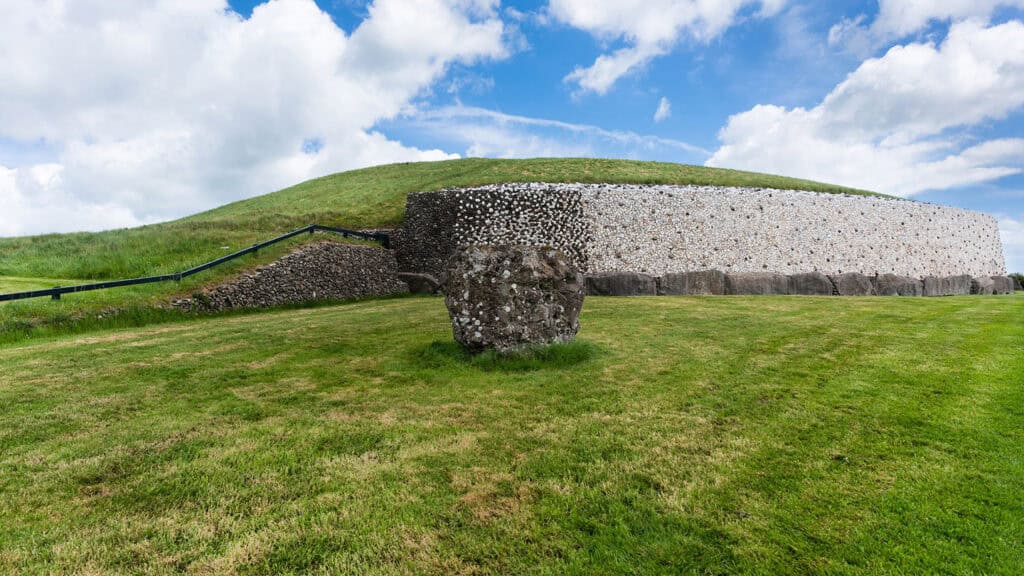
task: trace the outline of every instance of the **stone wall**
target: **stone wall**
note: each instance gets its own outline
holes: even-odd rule
[[[397,276],[398,268],[393,251],[373,246],[357,245],[324,240],[302,246],[272,263],[189,298],[173,302],[175,306],[186,309],[217,310],[232,308],[264,307],[321,300],[336,300],[389,295],[407,292],[408,288]]]
[[[954,208],[888,198],[767,189],[684,186],[551,184],[505,184],[409,195],[406,222],[398,248],[401,269],[439,274],[452,251],[459,244],[509,244],[550,245],[564,250],[586,273],[635,272],[661,277],[668,273],[715,269],[728,273],[767,272],[786,274],[813,272],[835,275],[854,272],[872,276],[888,274],[916,278],[967,275],[979,277],[1005,275],[1005,264],[996,221],[988,215]]]

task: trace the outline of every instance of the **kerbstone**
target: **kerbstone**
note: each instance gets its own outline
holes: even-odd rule
[[[671,273],[666,274],[658,279],[658,287],[657,294],[662,295],[725,295],[725,274],[717,270],[702,271]]]
[[[869,296],[874,294],[875,292],[871,279],[864,275],[859,273],[842,273],[844,274],[833,275],[829,277],[834,285],[839,296]]]
[[[586,280],[587,295],[602,296],[652,296],[657,294],[657,282],[653,277],[645,274],[625,272],[614,272],[601,274],[587,275]]]
[[[978,295],[991,295],[995,293],[995,280],[991,277],[980,277],[972,279],[971,293]]]
[[[809,295],[830,296],[834,294],[834,287],[829,277],[820,272],[812,272],[808,273],[794,274],[789,276],[789,293],[797,295]]]
[[[1000,295],[1007,295],[1011,294],[1015,291],[1014,280],[1013,278],[1006,276],[993,276],[991,279],[993,283],[993,293]]]
[[[407,284],[411,293],[420,294],[436,294],[440,289],[440,281],[431,274],[423,273],[415,273],[403,272],[398,274],[398,278]]]
[[[871,278],[872,287],[875,294],[881,296],[910,296],[914,297],[923,295],[923,282],[914,278],[892,274],[882,274],[882,275]]]
[[[451,318],[454,339],[473,353],[489,349],[505,352],[533,345],[542,345],[573,340],[579,328],[578,319],[585,293],[584,276],[561,250],[552,247],[478,245],[461,247],[450,260],[444,283],[445,301]]]
[[[965,295],[971,293],[972,277],[968,275],[937,277],[932,276],[924,278],[924,296],[946,296]]]
[[[731,295],[780,295],[789,294],[790,287],[789,278],[783,274],[771,273],[747,272],[749,273],[727,273],[725,278],[726,294]]]

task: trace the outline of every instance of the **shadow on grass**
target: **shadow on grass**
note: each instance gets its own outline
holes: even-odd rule
[[[414,355],[421,365],[434,369],[441,368],[468,367],[485,371],[512,372],[523,372],[556,369],[568,369],[590,361],[597,357],[603,352],[601,348],[587,341],[576,340],[571,342],[532,347],[508,353],[502,353],[492,350],[473,355],[455,341],[435,341],[418,350]]]

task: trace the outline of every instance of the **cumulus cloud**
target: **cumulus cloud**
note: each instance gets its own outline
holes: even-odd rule
[[[581,90],[604,94],[623,76],[657,57],[668,53],[681,38],[691,38],[700,42],[708,42],[719,35],[736,21],[742,10],[755,7],[758,16],[771,16],[781,10],[787,0],[720,0],[712,2],[701,0],[550,0],[548,14],[555,20],[587,32],[604,42],[625,41],[628,45],[609,54],[603,54],[589,67],[579,67],[565,77],[566,81],[577,83]]]
[[[368,6],[367,17],[349,36],[310,0],[272,0],[255,8],[247,20],[230,10],[225,0],[107,2],[103,0],[43,0],[6,5],[0,34],[0,138],[16,142],[46,141],[57,152],[51,163],[3,168],[0,196],[11,209],[0,215],[0,234],[121,226],[171,217],[272,190],[324,173],[385,162],[450,158],[448,153],[405,146],[373,130],[374,124],[407,111],[414,99],[443,77],[453,63],[469,64],[508,56],[506,30],[498,13],[498,0],[376,0]],[[51,210],[62,215],[67,206],[81,217],[44,217]]]
[[[661,97],[653,118],[655,122],[660,122],[670,117],[671,115],[671,102],[665,97]]]
[[[911,195],[924,190],[949,188],[995,179],[1024,171],[1024,138],[1008,138],[971,144],[968,129],[983,122],[1001,119],[1024,105],[1024,50],[1007,50],[1008,46],[1024,46],[1024,24],[1017,21],[990,27],[971,21],[953,25],[942,45],[918,43],[894,47],[881,58],[867,60],[817,106],[810,109],[761,105],[731,117],[719,136],[722,144],[707,164],[793,175],[901,195]]]
[[[934,22],[944,22],[977,19],[988,21],[998,8],[1024,8],[1024,0],[879,0],[879,13],[869,25],[865,14],[844,20],[832,27],[829,33],[829,44],[845,47],[856,53],[868,53],[880,46],[918,32]]]
[[[0,236],[14,236],[23,233],[26,222],[36,222],[44,224],[46,230],[94,230],[115,227],[124,227],[144,224],[132,212],[121,206],[111,203],[83,201],[67,193],[63,183],[64,167],[58,164],[38,164],[30,167],[13,169],[0,166],[0,196],[3,200],[3,213],[0,217]]]
[[[452,106],[420,112],[407,120],[409,127],[416,127],[437,137],[448,140],[465,149],[467,155],[510,158],[545,157],[614,157],[656,159],[676,161],[702,161],[710,155],[709,151],[683,141],[625,131],[607,130],[596,126],[509,114],[481,108],[465,106]]]

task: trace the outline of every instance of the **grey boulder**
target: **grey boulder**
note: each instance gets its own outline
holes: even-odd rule
[[[993,294],[1004,295],[1012,294],[1015,290],[1015,283],[1013,278],[1006,276],[993,276],[991,279],[993,283]]]
[[[657,294],[662,295],[725,295],[725,274],[717,270],[702,271],[671,273],[667,273],[658,279],[658,287]]]
[[[657,294],[657,283],[653,277],[645,274],[628,272],[611,272],[590,275],[586,276],[586,290],[588,295],[601,296],[652,296]]]
[[[812,272],[810,273],[793,274],[789,276],[789,293],[797,295],[809,295],[830,296],[834,294],[834,287],[829,277],[820,272]]]
[[[422,273],[402,272],[398,274],[398,278],[407,284],[411,293],[424,294],[434,294],[438,292],[440,288],[440,282],[432,274]]]
[[[995,280],[991,277],[978,277],[972,279],[971,294],[982,295],[991,295],[995,293]]]
[[[869,296],[874,294],[875,292],[872,282],[867,276],[859,273],[842,273],[844,274],[833,275],[829,277],[834,285],[839,296]]]
[[[923,289],[923,296],[946,296],[965,295],[971,293],[971,286],[973,278],[968,275],[958,275],[960,276],[937,277],[931,276],[924,278]]]
[[[871,278],[872,287],[875,294],[881,296],[923,296],[923,285],[921,281],[917,279],[893,274],[884,274]]]
[[[726,295],[756,295],[789,294],[790,286],[788,277],[784,275],[775,273],[727,273],[725,277]]]

